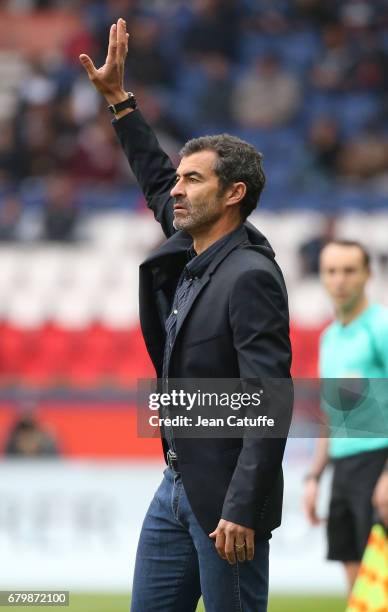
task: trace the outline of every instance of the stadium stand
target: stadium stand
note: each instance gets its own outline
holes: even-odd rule
[[[121,14],[130,23],[131,35],[126,82],[135,92],[144,113],[156,129],[160,141],[175,161],[186,138],[207,132],[229,131],[245,138],[263,151],[268,181],[259,212],[252,220],[272,242],[287,279],[293,325],[294,374],[312,377],[316,372],[316,344],[319,333],[332,314],[316,276],[304,272],[299,253],[302,244],[320,235],[328,217],[335,219],[335,236],[364,239],[372,251],[374,274],[372,294],[384,303],[388,255],[388,135],[387,98],[388,8],[386,2],[295,0],[257,1],[205,0],[201,2],[93,0],[67,3],[57,0],[7,0],[0,10],[0,383],[39,386],[104,386],[132,387],[136,379],[152,372],[140,335],[137,307],[137,265],[163,237],[146,207],[121,152],[102,101],[92,90],[77,59],[81,51],[89,53],[98,63],[104,60],[108,26]],[[243,91],[253,113],[241,115],[238,101]],[[272,105],[269,92],[284,91],[281,107]],[[266,88],[256,113],[258,81]]]
[[[88,242],[68,247],[41,243],[14,247],[0,247],[0,259],[3,271],[0,284],[0,300],[2,315],[0,354],[1,372],[0,379],[3,385],[19,380],[31,386],[63,385],[79,387],[110,385],[129,388],[135,385],[136,379],[153,374],[138,327],[138,264],[151,246],[151,237],[156,245],[161,237],[152,216],[126,218],[125,232],[120,235],[123,215],[110,213],[105,224],[112,230],[110,241],[102,229],[103,219],[88,226]],[[313,275],[302,277],[297,247],[301,239],[312,235],[322,216],[311,213],[285,213],[281,215],[267,213],[254,215],[251,220],[271,238],[280,263],[284,269],[288,284],[293,325],[294,373],[299,376],[314,376],[316,372],[316,346],[319,333],[331,316],[331,309],[317,277]],[[384,278],[385,272],[379,257],[384,245],[383,236],[388,234],[388,218],[379,214],[375,218],[371,215],[338,217],[337,226],[342,236],[352,236],[356,230],[367,229],[371,244],[375,275],[372,292],[379,301],[387,303]],[[116,220],[120,231],[114,230]]]

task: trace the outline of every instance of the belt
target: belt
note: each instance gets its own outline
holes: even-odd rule
[[[174,472],[179,472],[178,458],[175,452],[171,450],[168,450],[167,455],[167,463],[171,470],[176,471]]]

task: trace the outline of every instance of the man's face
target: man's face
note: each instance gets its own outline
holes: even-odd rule
[[[370,274],[369,268],[365,265],[363,253],[357,246],[348,246],[333,244],[328,244],[322,251],[320,259],[320,272],[322,281],[336,308],[346,311],[351,310],[357,304],[364,294],[366,284],[369,278]]]
[[[214,171],[217,155],[214,151],[201,151],[182,158],[177,171],[177,180],[171,191],[171,195],[174,199],[174,228],[192,233],[211,226],[224,214],[225,208],[223,199],[219,192],[220,190],[219,181]]]

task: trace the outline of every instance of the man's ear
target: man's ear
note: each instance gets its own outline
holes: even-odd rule
[[[245,183],[240,181],[232,184],[227,190],[226,194],[227,196],[226,205],[234,205],[240,203],[243,198],[244,198],[246,194],[247,188]]]

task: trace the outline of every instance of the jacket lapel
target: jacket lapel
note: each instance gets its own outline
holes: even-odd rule
[[[160,375],[163,356],[163,349],[165,336],[164,323],[164,317],[168,314],[168,310],[171,306],[174,292],[180,275],[187,261],[186,255],[187,251],[192,245],[192,237],[184,231],[178,231],[161,246],[151,253],[147,259],[140,265],[140,316],[143,333],[149,351],[157,371]],[[201,292],[210,281],[212,275],[220,263],[236,248],[243,243],[254,245],[262,251],[268,258],[273,259],[273,251],[263,235],[247,221],[217,255],[197,284],[176,331],[175,342],[190,311]]]
[[[183,260],[187,251],[192,245],[192,238],[184,232],[178,231],[164,243],[150,254],[140,265],[140,269],[143,270],[146,268],[152,270],[154,278],[154,288],[159,289],[164,283],[166,274],[174,273],[177,266],[175,262]]]
[[[247,234],[245,229],[243,226],[240,231],[236,233],[231,240],[226,243],[226,244],[210,263],[208,268],[203,275],[197,282],[196,286],[192,294],[189,302],[186,306],[185,311],[177,326],[176,331],[174,345],[185,321],[194,303],[204,288],[210,281],[212,275],[223,260],[236,248],[242,243],[247,241]],[[173,351],[174,344],[172,349]]]
[[[192,244],[192,238],[183,232],[177,232],[147,257],[140,266],[139,285],[140,321],[144,339],[158,376],[162,376],[162,367],[165,338],[165,318],[167,317],[179,276],[187,260],[186,253]]]

